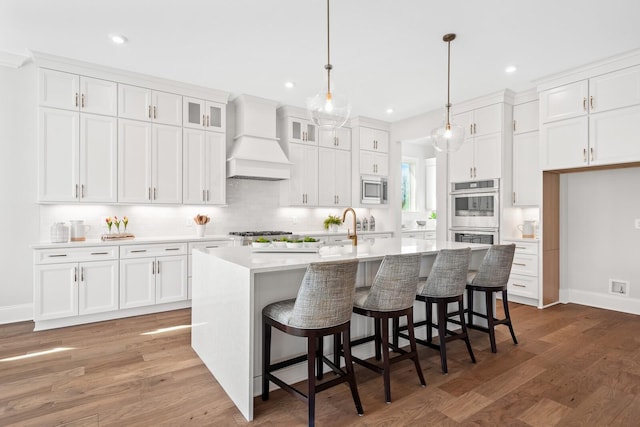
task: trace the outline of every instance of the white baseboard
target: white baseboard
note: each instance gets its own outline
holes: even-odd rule
[[[590,306],[600,308],[634,314],[640,314],[640,300],[636,298],[632,298],[627,296],[619,296],[573,289],[569,289],[567,292],[567,302]]]
[[[26,321],[33,320],[33,304],[29,303],[30,304],[23,304],[19,305],[9,306],[0,307],[0,324],[5,324]]]

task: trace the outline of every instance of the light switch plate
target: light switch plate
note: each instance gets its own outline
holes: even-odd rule
[[[635,227],[636,229],[640,229],[640,218],[636,218],[638,219],[635,219]]]

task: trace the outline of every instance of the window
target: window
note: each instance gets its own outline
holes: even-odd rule
[[[401,193],[402,211],[416,211],[416,199],[415,195],[416,185],[415,173],[416,169],[416,164],[414,159],[404,159],[401,165]]]

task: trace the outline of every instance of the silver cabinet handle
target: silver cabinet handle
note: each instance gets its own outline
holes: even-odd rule
[[[152,275],[155,275],[155,261],[152,261]]]
[[[204,188],[202,191],[202,198],[203,202],[206,201],[206,194]]]
[[[80,267],[80,281],[83,282],[84,282],[85,278],[84,280],[84,267]]]
[[[157,268],[156,270],[157,274],[160,274],[160,262],[158,259],[157,264]]]
[[[165,248],[165,251],[178,251],[181,249],[178,247],[176,248]]]
[[[594,152],[593,147],[590,147],[590,161],[594,161]]]
[[[157,108],[155,105],[153,108],[153,118],[156,119],[157,117]]]
[[[152,108],[152,107],[150,104],[148,107],[148,118],[152,118],[152,112],[151,114]]]
[[[73,197],[78,198],[79,194],[79,188],[78,184],[75,184],[75,196]]]
[[[79,105],[79,94],[77,91],[75,94],[75,107],[78,107]]]
[[[516,121],[514,118],[513,123],[513,131],[516,131]]]
[[[157,189],[155,186],[153,189],[153,200],[157,200]]]
[[[476,127],[476,123],[473,124],[473,129],[475,135],[477,132]]]
[[[474,174],[474,178],[477,177],[476,167],[474,165],[473,170]],[[475,131],[475,128],[474,129]]]
[[[583,110],[586,111],[587,111],[586,104],[587,100],[586,97],[583,97]]]
[[[77,278],[78,280],[77,273],[77,267],[74,267],[74,282],[78,283],[77,282]]]
[[[84,108],[85,106],[85,96],[83,93],[81,96],[81,107]]]
[[[148,187],[148,200],[151,201],[151,187]]]
[[[514,203],[515,205],[516,201],[516,192],[513,192],[512,197],[512,203]]]
[[[84,198],[85,196],[85,186],[83,183],[81,186],[81,198]]]
[[[586,148],[583,148],[583,162],[586,162],[587,161],[586,152],[587,151]]]
[[[527,266],[526,265],[525,263],[519,263],[513,262],[513,265],[523,266]]]
[[[206,121],[205,119],[206,117],[203,113],[202,120],[202,125],[206,127]]]
[[[206,117],[206,126],[209,127],[210,127],[210,117],[208,114]]]
[[[590,109],[593,110],[594,108],[593,100],[593,96],[590,96],[590,100],[589,101],[590,105]]]
[[[470,178],[473,178],[473,167],[470,167]]]
[[[93,252],[89,255],[107,255],[110,253],[106,252]]]
[[[473,134],[473,124],[470,124],[470,129],[469,133],[472,134]]]
[[[520,287],[525,288],[526,286],[521,284],[513,283],[513,286],[518,287]]]
[[[210,193],[208,189],[206,191],[206,196],[207,194],[206,200],[209,201],[210,199]]]
[[[52,258],[61,257],[65,257],[68,255],[66,254],[51,254],[53,255],[48,255],[48,257]]]
[[[129,252],[134,253],[143,253],[147,251],[146,249],[140,249],[138,250],[132,250]]]

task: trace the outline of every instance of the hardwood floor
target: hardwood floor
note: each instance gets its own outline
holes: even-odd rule
[[[382,377],[356,365],[357,384],[366,414],[358,418],[347,386],[338,386],[317,395],[316,423],[320,426],[393,426],[397,425],[494,426],[638,426],[640,408],[640,316],[575,305],[559,305],[543,310],[512,303],[511,314],[520,345],[513,345],[506,327],[498,327],[498,354],[491,354],[487,335],[470,330],[471,340],[478,363],[474,365],[469,362],[464,343],[455,341],[448,345],[449,375],[441,375],[438,352],[420,346],[421,365],[427,382],[427,388],[420,388],[413,364],[409,361],[395,365],[391,376],[392,404],[384,404]],[[171,312],[33,333],[33,323],[27,322],[0,326],[0,401],[0,426],[13,426],[232,426],[249,424],[240,414],[190,347],[190,330],[185,328],[149,335],[143,333],[190,323],[190,310]],[[278,389],[266,403],[256,398],[255,419],[250,425],[261,426],[307,425],[306,405]],[[72,349],[11,362],[3,359],[61,347]]]

